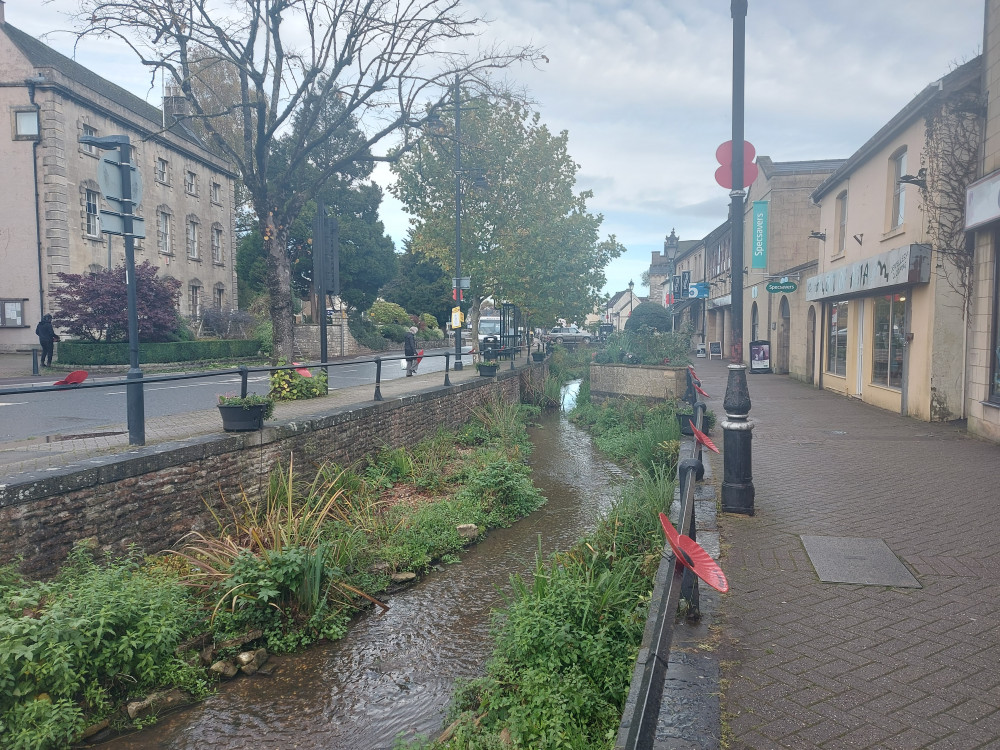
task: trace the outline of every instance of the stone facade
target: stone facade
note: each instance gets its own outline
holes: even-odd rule
[[[0,560],[11,561],[23,557],[22,571],[34,575],[52,574],[76,541],[93,538],[102,549],[122,553],[131,543],[149,552],[170,548],[190,531],[215,528],[210,509],[220,513],[223,496],[233,503],[244,493],[256,498],[266,489],[269,473],[278,462],[287,467],[289,461],[307,473],[325,461],[344,466],[357,464],[383,447],[411,446],[443,427],[456,428],[465,423],[474,407],[494,392],[513,402],[530,386],[540,391],[547,367],[535,367],[512,371],[502,369],[496,378],[476,378],[450,387],[440,386],[416,395],[368,405],[336,408],[312,419],[267,427],[254,433],[221,433],[173,443],[146,447],[123,454],[93,460],[89,469],[45,471],[23,476],[0,487]]]
[[[196,319],[208,307],[235,308],[237,297],[235,258],[235,175],[224,161],[205,148],[191,129],[175,118],[177,96],[165,98],[165,113],[6,23],[0,2],[0,106],[11,117],[10,137],[0,138],[0,160],[8,199],[0,203],[0,245],[5,251],[5,272],[0,278],[0,308],[21,311],[19,325],[0,318],[0,352],[38,346],[33,327],[43,313],[53,312],[52,289],[59,284],[59,272],[82,274],[124,263],[124,239],[102,231],[101,211],[115,208],[103,197],[97,177],[102,155],[118,154],[78,143],[81,136],[128,135],[142,186],[142,198],[134,213],[145,221],[145,239],[136,239],[136,264],[147,261],[158,267],[160,276],[176,278],[181,284],[180,313]]]
[[[594,364],[590,365],[590,391],[592,399],[599,402],[609,398],[630,397],[654,401],[673,400],[683,397],[687,384],[686,375],[687,367]]]

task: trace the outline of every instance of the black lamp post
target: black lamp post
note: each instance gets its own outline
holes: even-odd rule
[[[456,306],[461,307],[461,194],[461,153],[460,144],[461,132],[460,117],[461,113],[460,98],[460,76],[456,75],[454,96],[455,102],[455,200],[456,204],[455,239],[456,267],[454,285],[454,295]],[[462,354],[462,329],[460,324],[455,330],[455,359],[453,367],[456,371],[463,369]]]

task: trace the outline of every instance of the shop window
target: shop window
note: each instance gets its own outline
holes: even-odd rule
[[[989,402],[1000,406],[1000,329],[1000,288],[1000,230],[993,233],[994,262],[993,275],[993,286],[992,290],[993,298],[991,355],[989,398]]]
[[[871,356],[872,366],[871,380],[873,384],[896,388],[902,388],[902,371],[905,342],[905,296],[896,294],[877,297],[874,301],[874,331]]]
[[[848,303],[844,301],[831,304],[828,309],[827,326],[828,336],[827,373],[846,377],[847,345]]]

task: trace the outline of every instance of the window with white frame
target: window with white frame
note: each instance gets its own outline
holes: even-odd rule
[[[210,196],[211,202],[217,204],[221,204],[222,200],[222,188],[220,183],[213,181],[211,184],[211,189]]]
[[[873,298],[874,324],[871,363],[871,381],[875,384],[897,389],[902,387],[903,356],[905,345],[905,295],[892,294]]]
[[[101,234],[99,209],[100,203],[100,199],[98,190],[85,189],[85,205],[86,223],[85,230],[87,235],[91,237],[96,237]]]
[[[837,239],[837,254],[841,255],[845,253],[846,245],[848,197],[848,193],[845,189],[837,196],[836,201]]]
[[[890,229],[895,229],[903,225],[905,213],[905,184],[900,182],[900,177],[906,174],[906,152],[905,148],[898,151],[890,158],[891,196]]]
[[[24,299],[0,299],[0,327],[24,327]]]
[[[211,243],[212,261],[216,264],[222,264],[223,260],[222,253],[222,239],[223,231],[221,225],[217,224],[213,224],[211,232]]]
[[[202,286],[198,283],[194,282],[189,285],[189,315],[192,319],[196,319],[200,317],[201,307],[201,301],[200,299]]]
[[[225,286],[221,283],[217,283],[214,288],[213,293],[213,301],[215,309],[220,311],[223,309],[225,298]]]
[[[90,125],[86,124],[82,124],[81,131],[82,129],[82,136],[97,137],[98,133],[97,129]],[[98,153],[97,147],[91,144],[80,143],[80,149],[84,152],[93,155],[97,155]]]
[[[163,254],[172,254],[171,231],[171,214],[166,210],[161,208],[157,212],[157,247],[159,252]]]
[[[197,195],[197,176],[195,172],[188,169],[185,173],[185,192],[190,195]]]
[[[12,110],[14,121],[14,140],[38,140],[40,135],[39,112],[36,107],[17,107]]]
[[[828,338],[827,359],[827,373],[846,377],[847,347],[848,302],[842,301],[831,303],[828,308],[827,327]]]
[[[198,222],[196,218],[188,217],[186,224],[186,246],[188,258],[197,260],[199,258],[198,237]]]
[[[157,158],[155,164],[155,177],[156,181],[164,184],[168,184],[169,172],[169,162],[163,158]]]

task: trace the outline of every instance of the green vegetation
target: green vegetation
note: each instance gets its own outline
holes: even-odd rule
[[[479,531],[510,524],[545,501],[531,483],[523,460],[530,450],[524,421],[531,409],[495,398],[482,401],[468,425],[456,433],[442,433],[410,450],[384,449],[363,467],[321,466],[311,478],[298,475],[291,465],[274,469],[263,497],[223,498],[214,530],[191,533],[176,551],[163,557],[95,560],[85,547],[79,548],[55,581],[27,582],[10,568],[0,569],[0,728],[4,748],[61,748],[78,739],[82,728],[108,717],[116,727],[131,724],[120,710],[125,701],[141,697],[158,687],[177,686],[201,698],[211,687],[194,654],[177,650],[184,641],[206,633],[218,644],[233,638],[276,653],[301,648],[322,638],[340,638],[354,612],[376,602],[397,571],[425,572],[436,561],[454,561],[468,541],[458,533],[458,524],[475,524]]]
[[[244,409],[248,409],[255,406],[265,406],[262,416],[264,420],[270,419],[273,415],[274,409],[274,401],[272,397],[253,394],[249,394],[246,396],[239,396],[232,394],[227,394],[218,396],[218,402],[220,406],[238,406]]]
[[[625,332],[633,332],[645,328],[664,333],[671,332],[673,328],[673,316],[665,307],[654,302],[646,302],[638,305],[631,312],[624,326]]]
[[[639,433],[634,442],[643,457],[632,462],[639,472],[595,530],[567,552],[554,553],[548,560],[537,559],[532,579],[514,576],[506,607],[495,615],[493,630],[496,644],[484,677],[461,683],[451,706],[450,725],[436,740],[421,739],[396,746],[425,750],[497,750],[508,746],[576,750],[608,750],[614,744],[646,618],[652,582],[664,542],[658,516],[673,495],[677,455],[677,427],[670,405],[652,408],[636,401],[595,408],[585,400],[574,414],[604,437],[603,444],[621,459],[625,432]]]
[[[603,348],[594,357],[595,362],[605,364],[616,363],[652,365],[670,364],[675,365],[686,365],[690,363],[690,333],[684,330],[668,333],[657,333],[648,327],[610,334]]]
[[[166,363],[239,359],[256,359],[261,347],[257,340],[218,340],[204,339],[195,341],[183,341],[160,343],[142,343],[139,350],[140,363]],[[80,365],[129,365],[129,344],[125,342],[99,342],[65,341],[59,344],[59,364]]]
[[[276,400],[282,401],[308,399],[327,395],[327,375],[325,369],[318,367],[315,371],[311,370],[311,377],[305,377],[295,370],[279,370],[271,373],[269,396]],[[279,361],[279,367],[287,364]]]

